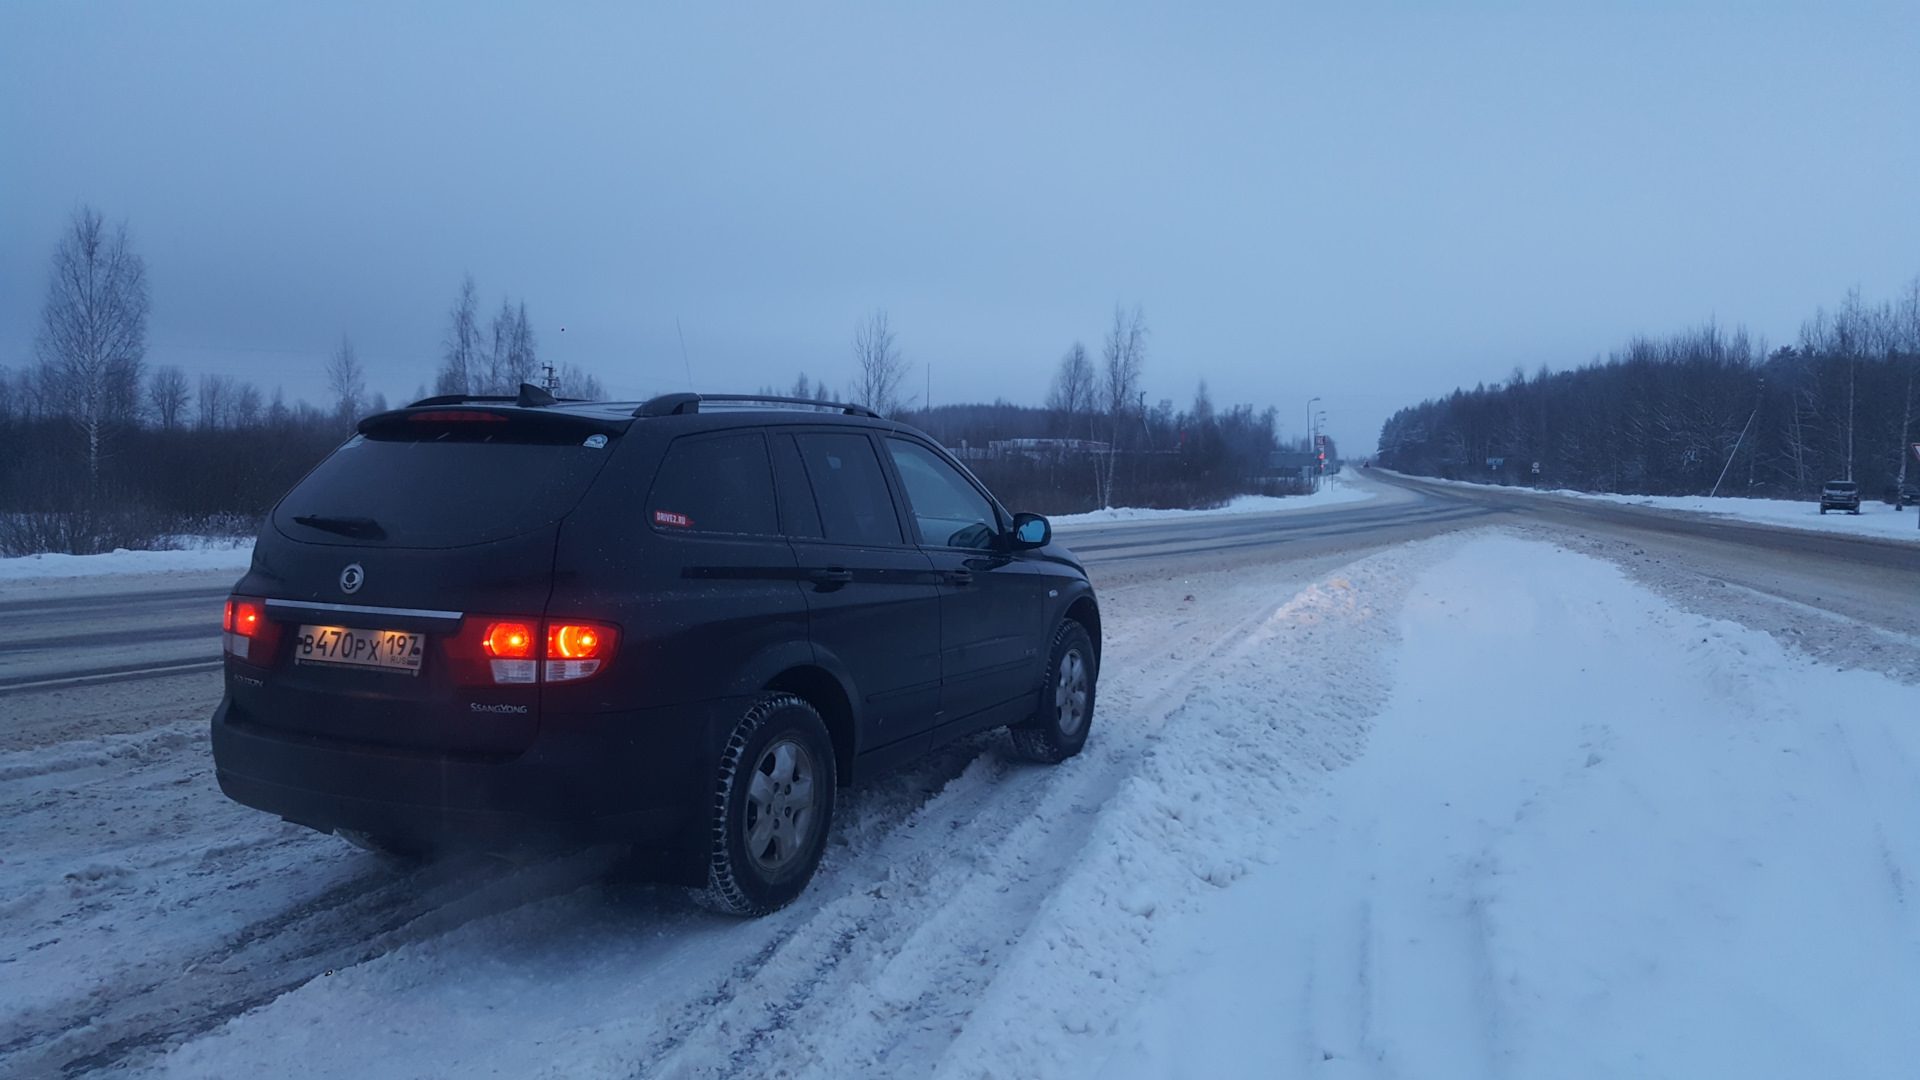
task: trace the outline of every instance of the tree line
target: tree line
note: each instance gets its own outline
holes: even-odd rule
[[[80,553],[163,545],[180,534],[250,534],[264,511],[351,431],[358,418],[388,409],[385,394],[367,391],[365,371],[352,340],[344,335],[325,363],[329,401],[320,408],[223,373],[191,377],[177,365],[146,365],[146,334],[151,305],[145,261],[133,248],[126,225],[110,226],[95,209],[82,207],[56,243],[31,362],[14,369],[0,367],[0,556],[52,551]],[[479,322],[477,291],[469,275],[450,313],[435,389],[443,393],[515,393],[520,382],[542,383],[566,397],[604,397],[596,378],[567,364],[557,370],[541,365],[525,302],[506,301],[486,328]]]
[[[324,365],[330,398],[323,408],[221,373],[191,377],[177,365],[147,366],[145,359],[150,296],[144,264],[123,226],[110,227],[95,210],[83,207],[56,244],[32,362],[16,370],[0,368],[0,555],[154,547],[185,534],[248,535],[271,504],[350,433],[358,418],[388,408],[383,393],[368,393],[366,373],[352,340],[344,334]],[[856,403],[921,427],[964,452],[971,466],[1009,503],[1060,514],[1110,505],[1207,506],[1250,490],[1281,490],[1267,474],[1267,456],[1277,448],[1273,409],[1215,408],[1203,380],[1189,408],[1177,409],[1169,398],[1149,407],[1141,387],[1149,331],[1140,307],[1116,307],[1097,359],[1076,341],[1060,360],[1045,407],[954,405],[933,409],[903,393],[907,365],[888,314],[878,310],[854,330],[849,391]],[[563,398],[603,399],[598,379],[569,365],[543,365],[525,301],[504,297],[490,320],[481,320],[478,288],[468,275],[448,313],[433,394],[512,395],[521,383],[539,383]],[[801,375],[788,393],[809,400],[832,400],[830,386]]]
[[[1920,474],[1910,448],[1916,437],[1916,375],[1920,375],[1920,277],[1896,298],[1873,305],[1851,290],[1835,312],[1820,309],[1802,324],[1796,343],[1770,350],[1738,328],[1730,333],[1712,325],[1660,338],[1637,338],[1605,359],[1577,369],[1552,373],[1543,367],[1531,378],[1518,368],[1504,384],[1482,385],[1398,411],[1383,425],[1379,461],[1388,467],[1422,475],[1636,494],[1665,495],[1710,494],[1809,499],[1828,480],[1853,480],[1866,497],[1897,498],[1899,486]]]
[[[1042,513],[1072,513],[1116,505],[1179,508],[1214,506],[1248,492],[1295,493],[1305,488],[1294,478],[1276,478],[1268,467],[1270,453],[1282,449],[1307,450],[1306,442],[1284,447],[1276,436],[1275,409],[1256,410],[1249,404],[1216,409],[1203,379],[1189,408],[1179,409],[1170,398],[1149,406],[1142,388],[1150,330],[1140,306],[1116,305],[1096,357],[1076,340],[1058,360],[1044,407],[1008,403],[931,405],[903,394],[906,364],[887,312],[878,311],[857,326],[852,339],[853,373],[847,401],[920,428],[962,455],[972,470],[1008,504]],[[802,372],[789,389],[762,386],[762,394],[826,401],[836,399],[829,385]]]

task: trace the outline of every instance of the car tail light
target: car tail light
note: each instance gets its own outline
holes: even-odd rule
[[[535,657],[536,636],[532,624],[518,621],[501,621],[488,624],[482,638],[482,647],[489,658],[493,681],[498,684],[531,683],[536,682],[537,664]]]
[[[604,669],[613,657],[618,641],[618,628],[610,624],[576,619],[552,620],[496,615],[471,615],[460,633],[447,641],[447,652],[452,662],[456,682],[465,685],[520,685],[567,682],[588,678]]]
[[[278,639],[279,627],[266,617],[264,603],[261,599],[235,596],[226,601],[223,619],[224,652],[238,659],[263,666],[269,663]]]
[[[617,643],[617,629],[607,624],[576,621],[548,623],[544,680],[548,683],[570,681],[585,678],[597,672],[605,660],[609,659]]]

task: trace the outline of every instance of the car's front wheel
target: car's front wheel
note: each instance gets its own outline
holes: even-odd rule
[[[1015,752],[1027,760],[1050,764],[1061,762],[1078,753],[1086,742],[1093,714],[1097,676],[1097,661],[1090,636],[1079,622],[1066,619],[1055,632],[1036,716],[1011,729]]]
[[[707,886],[694,895],[705,906],[730,914],[759,917],[789,904],[805,889],[820,861],[833,810],[836,776],[831,740],[818,713],[808,702],[791,694],[767,694],[754,701],[736,725],[722,754],[713,790],[710,817]]]

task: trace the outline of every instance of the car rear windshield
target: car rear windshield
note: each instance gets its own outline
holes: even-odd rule
[[[520,425],[423,425],[387,426],[352,438],[318,466],[284,498],[274,512],[274,527],[291,538],[314,543],[348,543],[421,548],[455,547],[490,542],[550,525],[574,508],[613,449],[608,435],[575,428],[524,428]]]

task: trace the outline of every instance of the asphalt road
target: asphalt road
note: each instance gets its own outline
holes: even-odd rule
[[[1211,516],[1061,527],[1059,538],[1087,563],[1095,577],[1226,568],[1255,561],[1336,559],[1461,528],[1503,524],[1527,524],[1641,545],[1715,580],[1910,636],[1920,631],[1920,544],[1747,524],[1693,514],[1499,489],[1436,484],[1370,469],[1355,480],[1377,490],[1370,501],[1261,514]],[[202,674],[219,668],[219,608],[235,573],[216,572],[124,580],[105,579],[0,592],[0,700],[94,686]]]

